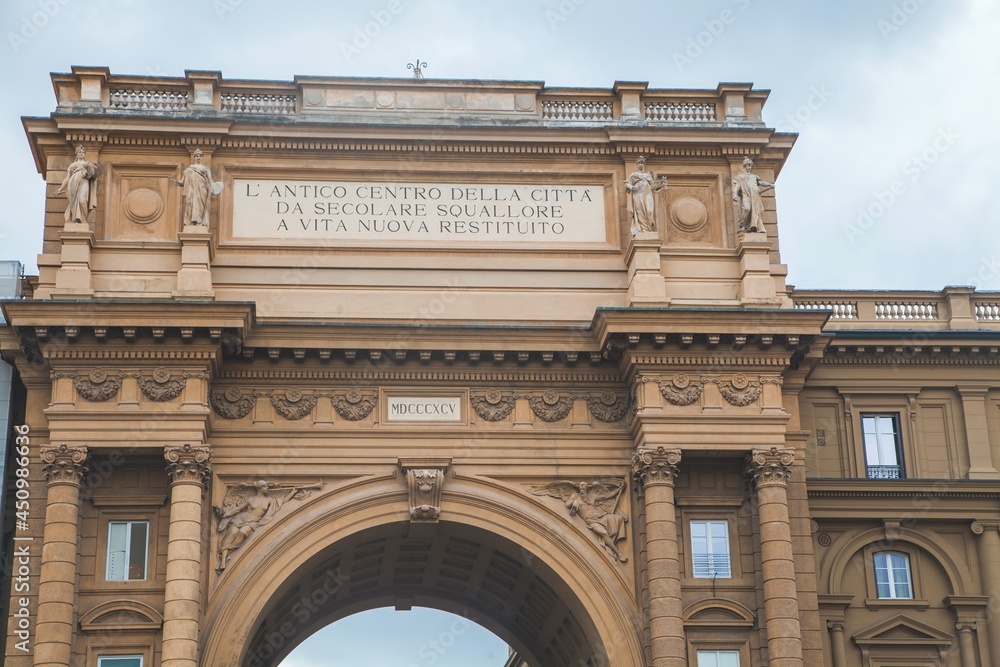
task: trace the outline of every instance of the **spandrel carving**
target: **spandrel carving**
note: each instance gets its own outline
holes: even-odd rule
[[[529,490],[533,495],[554,497],[562,501],[571,516],[578,516],[597,536],[601,544],[616,561],[623,563],[627,562],[627,558],[618,548],[618,543],[625,538],[627,517],[618,511],[619,500],[625,487],[625,481],[617,479],[602,479],[590,482],[557,481],[548,484],[531,486]]]

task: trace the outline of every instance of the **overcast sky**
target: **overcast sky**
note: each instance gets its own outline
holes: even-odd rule
[[[426,77],[543,80],[549,86],[610,88],[616,80],[647,80],[652,88],[714,88],[719,81],[745,81],[773,91],[764,113],[768,125],[801,134],[776,188],[783,259],[790,267],[789,281],[802,288],[939,289],[948,284],[971,284],[983,289],[1000,289],[1000,183],[995,152],[1000,136],[1000,4],[994,0],[723,0],[626,2],[605,0],[354,0],[347,2],[292,0],[4,0],[0,6],[3,93],[0,97],[0,147],[4,156],[0,195],[6,204],[0,220],[0,258],[21,259],[32,273],[41,243],[43,192],[19,120],[22,115],[47,115],[55,107],[48,72],[69,70],[72,65],[106,65],[115,73],[181,76],[185,69],[221,70],[227,78],[291,79],[294,75],[409,76],[406,64],[419,58],[427,62]],[[303,658],[295,667],[340,664]],[[397,662],[402,667],[418,664],[411,653]],[[466,667],[503,663],[497,662],[461,662]]]

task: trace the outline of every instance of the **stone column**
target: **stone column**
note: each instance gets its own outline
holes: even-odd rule
[[[976,627],[976,623],[972,622],[961,622],[956,624],[956,629],[959,635],[960,657],[960,661],[961,667],[977,667],[977,663],[974,638]]]
[[[77,574],[77,563],[80,487],[82,479],[89,469],[89,452],[85,446],[71,447],[63,444],[57,447],[41,447],[40,452],[44,474],[48,484],[38,601],[37,622],[33,665],[37,667],[67,667],[71,661],[74,624],[75,588]]]
[[[770,667],[803,667],[799,612],[787,498],[787,482],[795,456],[794,449],[773,447],[769,449],[754,449],[748,457],[748,471],[757,494],[766,629]]]
[[[211,469],[211,451],[209,447],[186,444],[181,447],[166,447],[164,453],[171,484],[169,535],[167,558],[161,667],[198,667],[199,623],[201,606],[202,498]]]
[[[983,594],[988,599],[988,608],[994,607],[996,601],[1000,601],[1000,521],[974,521],[971,526],[972,531],[979,536],[977,543],[980,564]],[[1000,667],[1000,630],[987,623],[987,642],[989,647],[990,663],[993,667]]]
[[[674,492],[674,483],[681,456],[681,450],[660,448],[654,449],[639,448],[633,457],[633,475],[643,488],[646,522],[647,572],[648,581],[649,617],[652,651],[652,667],[687,667],[687,649],[683,625]]]
[[[844,633],[845,627],[843,622],[835,621],[828,621],[827,624],[830,634],[831,655],[832,661],[832,667],[847,667],[844,639]]]

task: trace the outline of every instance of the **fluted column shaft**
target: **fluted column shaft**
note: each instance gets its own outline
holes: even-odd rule
[[[165,591],[162,654],[162,667],[198,667],[199,624],[201,604],[202,544],[202,497],[210,473],[211,455],[209,446],[193,447],[188,444],[181,447],[167,447],[164,454],[170,479],[170,512]]]
[[[975,521],[972,525],[972,531],[980,536],[977,540],[983,590],[982,594],[989,597],[988,609],[995,613],[1000,606],[1000,522]],[[991,667],[1000,667],[1000,630],[991,624],[985,624],[986,628]]]
[[[633,474],[643,487],[646,522],[647,565],[652,663],[652,667],[686,667],[686,642],[683,624],[674,491],[674,482],[681,456],[680,450],[639,449],[633,457]]]
[[[787,482],[794,459],[794,449],[773,447],[768,450],[753,450],[749,457],[748,472],[756,488],[761,552],[765,615],[770,667],[803,667],[802,648],[797,589],[787,499]]]
[[[33,663],[34,667],[69,667],[72,654],[74,608],[77,565],[80,486],[89,466],[89,453],[86,447],[70,447],[64,444],[57,447],[44,447],[40,450],[44,474],[48,484],[41,564],[36,631]]]

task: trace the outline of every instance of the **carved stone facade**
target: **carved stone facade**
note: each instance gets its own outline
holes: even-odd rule
[[[1000,585],[1000,296],[952,286],[939,293],[801,292],[787,286],[772,189],[795,139],[767,128],[761,115],[768,93],[740,83],[693,91],[656,90],[626,80],[605,91],[545,87],[536,82],[299,78],[291,82],[228,81],[216,72],[189,71],[181,78],[115,76],[100,67],[53,75],[58,107],[52,117],[24,119],[32,151],[49,189],[39,267],[25,299],[5,303],[0,352],[20,374],[33,445],[15,489],[31,501],[15,535],[26,538],[29,590],[9,600],[5,666],[96,667],[101,656],[142,655],[144,667],[271,667],[317,627],[379,604],[436,606],[483,620],[531,667],[695,667],[722,650],[742,667],[1000,666],[1000,639],[990,602]],[[30,625],[27,654],[17,646],[20,617]],[[293,612],[302,599],[316,601],[305,623]],[[128,553],[111,536],[134,530]],[[176,185],[202,175],[209,190]]]

